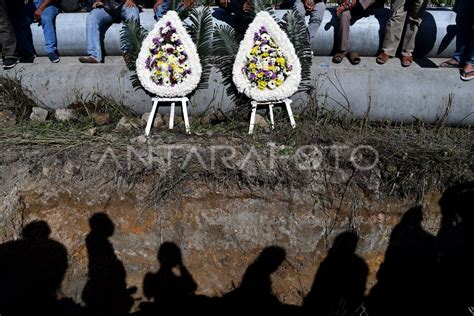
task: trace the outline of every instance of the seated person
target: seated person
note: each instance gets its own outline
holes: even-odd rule
[[[316,35],[322,22],[326,8],[325,1],[321,0],[296,0],[293,5],[293,9],[300,13],[303,18],[308,14],[310,15],[308,26],[308,30],[309,40],[312,51],[315,51],[317,47],[316,39]]]
[[[348,53],[350,26],[361,18],[367,16],[366,10],[378,6],[383,6],[383,1],[377,0],[344,0],[338,7],[336,10],[336,15],[340,18],[340,23],[337,42],[337,52],[332,60],[335,63],[341,63],[343,59],[347,56],[350,62],[355,65],[360,63],[360,58],[357,52]]]
[[[56,17],[59,11],[55,0],[30,0],[21,7],[19,14],[13,21],[17,42],[17,50],[20,57],[20,61],[25,62],[33,62],[36,54],[33,44],[33,40],[30,25],[34,22],[40,23],[43,29],[45,41],[45,50],[51,62],[58,63],[60,59],[57,49],[57,42],[55,24]]]
[[[106,30],[111,26],[111,24],[125,20],[135,20],[139,22],[139,10],[135,0],[95,0],[92,6],[92,10],[88,15],[86,24],[87,24],[86,32],[87,38],[87,48],[88,56],[79,58],[80,63],[99,63],[103,62],[102,45]]]
[[[250,10],[250,4],[249,0],[217,0],[218,9],[214,10],[213,17],[219,20],[223,21],[234,28],[238,33],[244,34],[252,20],[252,17],[248,14]]]
[[[153,8],[155,13],[155,17],[154,15],[156,21],[159,21],[162,16],[169,10],[169,5],[168,0],[156,0],[156,2]],[[178,12],[182,10],[182,9],[186,9],[190,7],[194,4],[195,0],[184,0],[177,2],[176,9],[174,10]]]
[[[1,53],[3,60],[3,69],[10,69],[14,67],[18,63],[18,59],[16,56],[16,40],[13,28],[10,19],[8,12],[7,5],[5,0],[0,0],[0,43]]]

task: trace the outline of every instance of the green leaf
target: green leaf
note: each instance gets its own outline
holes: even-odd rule
[[[148,33],[146,29],[142,27],[138,21],[133,19],[128,21],[124,21],[122,28],[120,32],[121,46],[122,51],[126,54],[125,58],[127,67],[129,70],[134,71],[136,70],[136,60],[138,57],[141,47],[143,41],[146,37]]]

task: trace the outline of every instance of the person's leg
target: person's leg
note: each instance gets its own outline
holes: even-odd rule
[[[122,7],[121,14],[122,19],[127,21],[134,20],[140,23],[139,8],[136,6],[130,8],[125,6]]]
[[[102,8],[94,9],[88,15],[86,24],[87,24],[86,32],[87,36],[87,51],[89,56],[93,57],[96,61],[101,62],[103,57],[102,52],[101,40],[103,35],[105,31],[113,22],[113,18]]]
[[[466,47],[465,54],[465,64],[462,71],[461,79],[466,80],[474,80],[474,19],[474,2],[465,0],[467,1],[465,11],[463,12],[467,15],[462,17],[463,24],[463,28],[465,28],[466,34],[465,43]]]
[[[56,16],[57,16],[59,11],[57,7],[53,5],[50,5],[44,10],[41,16],[41,24],[43,29],[45,41],[45,49],[47,53],[57,53],[57,41],[55,23]]]
[[[342,52],[347,51],[348,47],[349,39],[350,26],[352,17],[351,11],[349,10],[345,10],[347,11],[342,12],[339,17],[340,21],[338,37],[338,50]]]
[[[157,22],[161,19],[161,18],[168,10],[168,1],[164,0],[162,4],[158,6],[157,11],[155,13],[154,17]]]
[[[404,26],[407,13],[405,9],[405,0],[392,0],[390,14],[389,18],[386,24],[384,38],[383,42],[382,49],[384,53],[390,56],[394,56],[400,42]]]
[[[10,21],[5,3],[5,0],[0,0],[0,45],[2,49],[2,53],[5,58],[14,56],[16,51],[16,40],[14,32],[13,27]]]
[[[314,51],[317,47],[318,42],[317,44],[316,36],[321,24],[325,14],[326,6],[324,2],[318,2],[315,6],[314,10],[310,12],[310,17],[308,26],[308,30],[310,42],[311,49]]]
[[[427,4],[427,0],[413,0],[410,4],[408,11],[407,24],[405,34],[403,40],[402,53],[401,51],[402,56],[412,56],[415,47],[415,43],[416,35],[421,24],[423,15]]]
[[[22,60],[27,59],[30,61],[34,58],[35,54],[35,50],[33,44],[33,40],[30,26],[33,21],[35,7],[33,3],[27,4],[21,4],[19,12],[12,21],[13,26],[17,42],[17,51],[19,55]]]

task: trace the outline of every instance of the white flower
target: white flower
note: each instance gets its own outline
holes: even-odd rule
[[[255,45],[258,46],[260,46],[262,42],[258,40],[256,42],[255,40]]]
[[[270,38],[271,37],[267,34],[262,34],[261,37],[263,40],[268,41]]]
[[[178,53],[179,52],[183,52],[184,50],[184,46],[183,45],[179,45],[177,48]]]
[[[301,79],[301,65],[294,48],[285,32],[278,25],[268,12],[262,11],[257,14],[253,21],[249,26],[243,39],[240,44],[233,68],[233,80],[239,92],[243,93],[253,100],[262,102],[271,101],[281,101],[292,96],[298,89]],[[254,34],[259,31],[262,26],[266,27],[268,34],[262,34],[262,39],[268,38],[268,40],[273,39],[273,41],[278,47],[271,57],[276,57],[283,56],[288,64],[294,68],[289,72],[287,78],[283,77],[283,83],[276,87],[276,82],[268,83],[267,88],[262,90],[258,88],[258,85],[252,83],[241,70],[247,64],[247,55],[254,45]],[[266,44],[269,48],[261,48],[263,52],[271,47]],[[282,69],[277,70],[281,73]],[[271,60],[268,57],[267,61]],[[275,66],[275,73],[277,71]]]
[[[170,29],[167,25],[165,28],[164,27],[161,33],[161,34],[165,34],[170,31]]]
[[[275,90],[276,86],[275,82],[272,80],[268,82],[268,87],[273,90],[274,88]]]
[[[170,86],[171,83],[169,78],[165,78],[163,81],[164,85],[166,86]]]
[[[179,38],[179,36],[175,33],[173,33],[170,39],[172,42],[176,42]]]
[[[283,81],[285,79],[283,73],[282,75],[281,73],[277,75],[277,80]],[[280,69],[276,69],[277,71]],[[277,68],[279,68],[278,66]]]

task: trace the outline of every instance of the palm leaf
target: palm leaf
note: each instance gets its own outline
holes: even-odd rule
[[[189,22],[186,26],[186,28],[197,48],[198,54],[200,58],[202,66],[202,71],[201,80],[197,88],[198,89],[208,89],[208,82],[211,71],[212,65],[211,66],[212,48],[213,22],[211,9],[207,5],[199,8],[195,7],[189,10]]]
[[[274,9],[273,9],[271,0],[250,0],[250,10],[247,14],[252,20],[256,15],[256,14],[262,11],[267,11],[271,16],[275,18],[274,13]]]
[[[214,30],[214,54],[216,57],[215,64],[222,77],[224,85],[226,86],[226,92],[236,104],[247,100],[245,96],[239,93],[233,81],[233,66],[237,52],[238,52],[240,42],[243,38],[243,35],[237,32],[231,27],[228,25],[217,25]]]
[[[146,29],[142,27],[138,21],[133,19],[128,21],[124,21],[122,28],[120,32],[121,46],[122,51],[126,53],[126,60],[127,68],[132,71],[136,71],[136,66],[135,64],[139,54],[143,40],[144,40],[148,33]]]
[[[291,10],[286,13],[280,23],[280,25],[286,33],[293,45],[301,64],[302,72],[302,80],[299,89],[300,93],[302,91],[309,92],[313,87],[311,84],[312,51],[310,46],[307,28],[304,20],[297,11]]]

